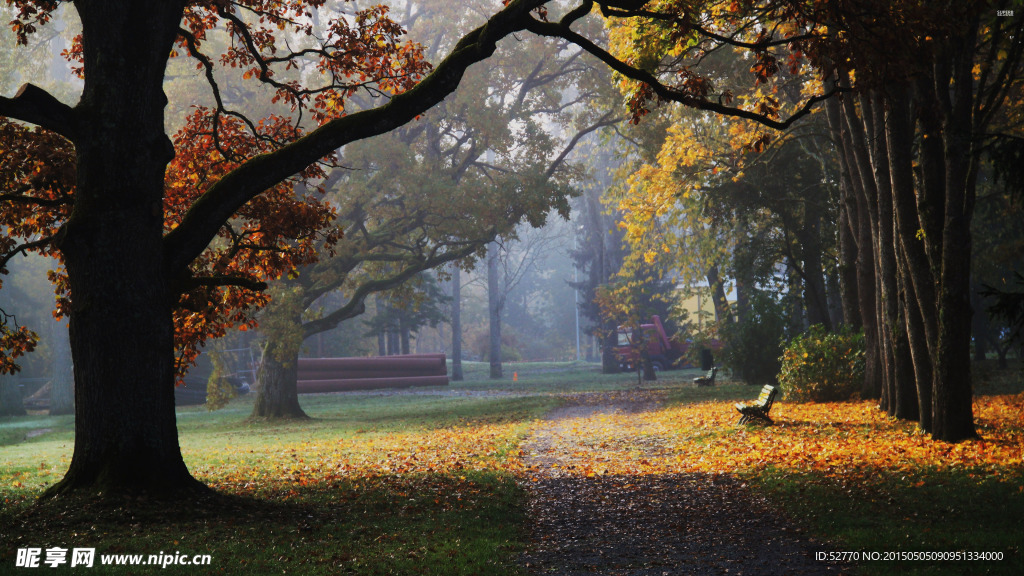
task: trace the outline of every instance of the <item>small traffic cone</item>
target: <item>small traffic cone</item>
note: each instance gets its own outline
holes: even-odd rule
[[[513,382],[518,381],[518,376],[517,372],[514,372],[513,375]]]

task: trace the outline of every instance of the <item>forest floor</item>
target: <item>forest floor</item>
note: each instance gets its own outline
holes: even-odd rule
[[[696,473],[656,474],[608,474],[593,465],[611,445],[636,447],[631,456],[642,463],[670,456],[665,441],[643,415],[661,408],[660,395],[640,391],[611,393],[603,392],[572,396],[566,404],[550,412],[524,444],[524,461],[532,472],[522,484],[529,496],[527,510],[531,548],[521,559],[528,571],[536,574],[661,576],[667,574],[710,575],[777,574],[810,575],[852,573],[848,567],[816,561],[815,553],[826,551],[822,544],[776,512],[764,498],[732,475]],[[608,415],[622,416],[609,426]]]

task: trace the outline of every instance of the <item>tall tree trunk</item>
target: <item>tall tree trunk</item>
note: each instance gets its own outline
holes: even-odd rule
[[[307,418],[299,404],[297,391],[298,359],[302,343],[307,336],[303,329],[302,316],[306,304],[300,291],[294,290],[294,283],[302,282],[301,277],[297,280],[283,280],[270,288],[271,303],[264,311],[260,326],[267,339],[263,346],[261,363],[256,378],[256,398],[251,415],[252,419],[270,419]]]
[[[789,334],[798,334],[804,332],[807,326],[807,313],[804,305],[806,301],[802,296],[806,287],[806,282],[797,271],[796,267],[787,259],[787,273],[789,301],[791,302],[789,329]]]
[[[453,266],[452,279],[452,313],[451,317],[452,339],[452,371],[451,380],[456,381],[460,381],[464,380],[462,361],[462,338],[461,315],[461,269],[457,266]]]
[[[53,328],[54,342],[53,374],[51,380],[50,391],[49,415],[74,414],[74,378],[69,335],[66,325],[62,323],[56,323]]]
[[[842,298],[842,289],[838,274],[833,274],[826,275],[826,294],[829,317],[833,328],[837,328],[846,324]]]
[[[863,324],[859,308],[859,302],[857,272],[857,257],[858,251],[856,231],[856,201],[849,189],[848,177],[844,172],[843,181],[841,185],[839,215],[839,254],[838,275],[843,321],[856,330],[860,330]]]
[[[913,125],[911,118],[910,87],[903,85],[889,86],[888,109],[885,125],[892,183],[893,209],[896,228],[895,239],[904,302],[904,320],[913,367],[919,426],[926,431],[931,431],[932,365],[935,314],[934,284],[923,240],[917,236],[921,229],[913,169]]]
[[[378,352],[378,356],[387,356],[387,324],[378,321],[378,329],[376,335]],[[386,315],[386,306],[379,294],[375,299],[375,310],[378,320]]]
[[[878,197],[878,267],[881,291],[880,325],[888,361],[885,372],[886,408],[889,414],[899,419],[918,420],[917,394],[914,383],[913,364],[905,322],[901,315],[895,233],[897,229],[893,201],[892,168],[885,127],[893,109],[890,104],[888,118],[882,95],[875,90],[864,100],[865,114],[871,113],[873,121],[870,125],[871,160]]]
[[[840,169],[840,195],[838,225],[839,255],[838,270],[844,321],[855,329],[861,330],[863,323],[860,307],[858,264],[859,246],[858,193],[855,188],[856,182],[847,150],[848,144],[842,116],[841,104],[838,98],[829,98],[825,104],[826,116],[833,142],[838,154]],[[832,78],[826,77],[824,82],[831,82]]]
[[[489,351],[490,379],[502,379],[502,366],[501,347],[502,343],[501,324],[502,298],[500,292],[498,264],[498,243],[491,243],[489,247],[487,256],[488,272],[488,301],[489,323]]]
[[[267,331],[267,341],[264,345],[261,364],[257,376],[257,393],[251,417],[257,419],[269,418],[280,419],[301,419],[309,418],[299,404],[297,389],[298,362],[302,339],[301,312],[297,313],[293,310],[286,317],[283,313],[272,319],[271,329]]]
[[[617,331],[613,329],[609,330],[606,325],[604,331],[604,335],[600,338],[601,350],[602,373],[607,374],[614,374],[621,372],[619,359],[615,350],[617,344],[618,336]]]
[[[822,260],[821,221],[822,217],[819,211],[809,206],[806,211],[803,226],[799,233],[799,238],[802,248],[803,261],[802,265],[803,289],[803,302],[808,324],[820,324],[830,331],[834,328],[829,311],[828,300],[826,293],[825,276]]]
[[[973,56],[978,26],[976,20],[963,37],[950,42],[949,53],[950,70],[948,79],[940,76],[945,92],[935,96],[944,105],[943,138],[946,173],[945,217],[942,223],[943,229],[938,301],[939,309],[939,331],[935,361],[932,438],[952,442],[977,437],[973,419],[970,349],[971,311],[970,299],[971,241],[970,223],[974,206],[977,164],[973,133]]]
[[[75,447],[66,477],[46,491],[45,497],[78,490],[108,494],[131,492],[166,494],[205,491],[205,487],[190,475],[181,456],[176,427],[174,403],[174,331],[171,311],[177,300],[163,258],[163,198],[165,170],[174,150],[164,131],[164,108],[167,101],[162,89],[166,60],[177,34],[181,11],[179,3],[141,4],[126,2],[91,3],[86,10],[79,10],[85,35],[84,66],[88,70],[77,114],[92,121],[81,123],[75,141],[77,160],[75,207],[57,244],[64,257],[73,300],[70,315],[70,335],[75,377]]]
[[[282,358],[280,353],[270,353],[271,348],[280,350],[280,345],[272,343],[268,340],[262,363],[257,375],[257,388],[258,392],[251,417],[258,419],[266,418],[281,419],[304,419],[309,417],[298,403],[297,382],[298,350],[296,349],[293,357]]]
[[[856,239],[857,253],[856,268],[858,305],[865,342],[865,378],[861,393],[863,398],[877,398],[881,397],[882,371],[881,362],[882,358],[877,309],[876,265],[873,237],[873,220],[868,198],[875,198],[874,182],[866,155],[866,146],[862,124],[858,118],[851,97],[845,97],[842,102],[831,103],[827,105],[830,126],[839,144],[840,158],[844,165],[856,209],[848,214]],[[847,85],[844,78],[842,84]]]
[[[706,274],[706,278],[709,284],[715,317],[715,323],[728,323],[732,320],[725,290],[725,282],[720,275],[718,266],[714,265],[709,268]]]
[[[408,325],[406,311],[402,310],[399,319],[399,324],[398,328],[401,348],[401,354],[410,354],[411,331]]]
[[[974,346],[974,354],[973,358],[975,363],[980,363],[986,360],[988,349],[988,340],[991,329],[988,315],[984,310],[984,299],[979,293],[979,287],[977,282],[972,282],[971,304],[974,311],[972,319],[972,339]]]

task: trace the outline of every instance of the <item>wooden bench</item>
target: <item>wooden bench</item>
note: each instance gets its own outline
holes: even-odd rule
[[[776,387],[769,385],[764,385],[756,402],[752,403],[736,403],[736,408],[742,415],[739,424],[744,424],[754,419],[758,419],[773,425],[773,421],[768,415],[778,391]]]
[[[715,383],[715,378],[718,368],[714,367],[710,370],[709,370],[705,376],[694,378],[693,381],[694,385],[699,386],[713,386]]]

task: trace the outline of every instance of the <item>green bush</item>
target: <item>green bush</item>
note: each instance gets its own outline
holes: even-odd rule
[[[806,332],[792,339],[783,352],[778,380],[787,400],[801,402],[823,402],[848,400],[860,389],[864,377],[865,355],[863,334],[845,329],[839,332],[828,332],[822,325],[814,325]]]

